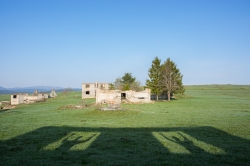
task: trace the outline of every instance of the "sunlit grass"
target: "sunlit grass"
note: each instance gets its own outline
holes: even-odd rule
[[[199,151],[203,151],[207,153],[216,154],[225,154],[225,151],[217,147],[202,141],[198,140],[191,136],[183,132],[179,131],[175,132],[163,132],[159,133],[155,132],[152,133],[163,145],[165,147],[172,153],[189,154],[194,153],[198,153]],[[190,149],[189,151],[186,147],[189,147]]]
[[[70,133],[69,133],[57,141],[54,142],[44,147],[43,146],[43,150],[52,150],[52,151],[57,149],[61,147],[61,146],[65,146],[65,145],[70,147],[70,149],[68,150],[78,151],[87,149],[91,144],[100,134],[100,132],[94,132],[96,133],[90,132],[72,132]]]

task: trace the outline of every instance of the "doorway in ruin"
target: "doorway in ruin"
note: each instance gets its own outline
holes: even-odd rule
[[[121,100],[126,99],[126,93],[121,93]]]

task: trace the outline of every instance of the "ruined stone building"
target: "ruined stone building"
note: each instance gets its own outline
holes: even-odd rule
[[[126,91],[114,90],[97,90],[96,95],[96,104],[106,103],[110,104],[108,103],[118,104],[122,102],[122,101],[130,103],[150,103],[151,101],[151,96],[150,89],[145,89],[144,91],[140,91],[138,92],[130,90]]]
[[[96,104],[107,103],[120,104],[122,101],[130,103],[147,103],[151,102],[151,93],[150,89],[145,89],[144,91],[140,91],[138,92],[130,90],[126,91],[114,90],[108,90],[109,86],[109,84],[107,83],[83,83],[82,86],[82,99],[87,98],[96,98]]]
[[[58,96],[57,95],[54,89],[53,89],[50,94],[49,97],[53,98]]]
[[[19,93],[11,95],[11,105],[16,105],[24,103],[31,103],[41,100],[48,98],[48,94],[44,92],[38,92],[37,90],[32,94],[34,95],[28,95],[28,93]]]
[[[95,98],[96,96],[96,91],[99,90],[108,90],[109,86],[109,84],[107,83],[101,83],[95,82],[97,83],[83,83],[82,86],[82,99],[87,98]]]
[[[24,103],[25,98],[29,97],[28,96],[28,94],[26,93],[19,93],[11,95],[11,105],[17,105],[23,103]]]

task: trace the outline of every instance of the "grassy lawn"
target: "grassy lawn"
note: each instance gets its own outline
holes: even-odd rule
[[[187,97],[166,102],[162,101],[151,104],[124,104],[121,106],[127,110],[123,111],[100,111],[97,106],[92,105],[83,109],[61,109],[66,105],[72,104],[77,105],[82,103],[81,92],[73,92],[68,96],[62,96],[60,93],[57,98],[51,99],[43,103],[36,103],[28,105],[21,105],[12,110],[0,110],[0,165],[120,165],[249,165],[250,161],[250,86],[223,85],[211,85],[209,86],[186,86],[186,93]],[[85,104],[90,104],[95,101],[92,99],[87,99]],[[9,100],[10,97],[0,96],[0,100]]]

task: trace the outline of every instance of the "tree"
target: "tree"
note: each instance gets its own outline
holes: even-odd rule
[[[162,70],[161,61],[158,57],[154,57],[156,58],[152,61],[152,65],[151,67],[148,71],[149,80],[148,78],[146,81],[146,87],[151,89],[151,92],[156,95],[156,100],[158,100],[158,97],[161,93],[162,95],[163,90],[161,86],[160,87],[160,83],[162,79]]]
[[[115,88],[114,84],[112,83],[110,83],[109,86],[109,90],[114,90]]]
[[[181,75],[180,71],[177,67],[175,63],[168,58],[164,63],[162,66],[162,78],[160,82],[160,84],[162,88],[162,90],[166,91],[168,96],[168,101],[170,101],[171,93],[184,93],[184,88],[182,84],[182,79],[183,75]]]
[[[130,89],[134,91],[142,91],[143,89],[144,88],[140,86],[140,81],[135,81],[130,85]]]
[[[121,80],[121,82],[123,86],[123,90],[130,90],[130,88],[131,84],[137,79],[134,77],[133,77],[131,73],[125,73]]]
[[[115,81],[114,84],[115,89],[122,90],[123,89],[122,80],[119,76]]]
[[[136,79],[137,78],[133,77],[131,73],[125,73],[123,77],[122,78],[122,83],[125,84],[131,85]]]
[[[123,77],[118,77],[113,84],[114,84],[114,88],[116,89],[123,90],[131,90],[138,91],[143,90],[143,87],[140,86],[140,82],[136,80],[136,78],[131,75],[133,74],[129,73],[125,73]]]

